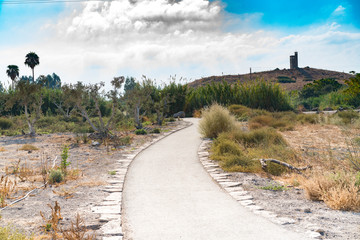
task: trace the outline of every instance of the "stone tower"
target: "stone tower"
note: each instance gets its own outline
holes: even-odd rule
[[[290,69],[297,69],[298,67],[298,52],[295,52],[295,54],[290,56]]]

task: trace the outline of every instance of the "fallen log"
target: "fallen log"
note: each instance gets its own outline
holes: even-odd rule
[[[301,170],[302,171],[313,168],[311,167],[313,166],[308,166],[300,168],[295,167],[287,163],[274,159],[259,159],[260,162],[263,169],[266,170],[267,166],[267,163],[270,162],[284,166],[290,169],[291,170],[295,171],[300,174],[302,174]]]

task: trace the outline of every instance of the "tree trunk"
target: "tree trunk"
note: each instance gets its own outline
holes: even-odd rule
[[[29,132],[30,136],[35,136],[36,132],[35,126],[34,125],[35,121],[31,121],[30,114],[29,116],[27,104],[25,104],[25,114],[27,123],[29,128]]]

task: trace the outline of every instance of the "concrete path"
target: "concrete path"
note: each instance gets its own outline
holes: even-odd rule
[[[123,229],[125,233],[125,239],[140,240],[174,240],[178,239],[195,240],[245,240],[252,239],[256,240],[307,239],[298,234],[290,232],[262,217],[255,215],[243,207],[217,185],[203,168],[197,157],[197,151],[201,141],[197,128],[198,119],[187,119],[195,124],[194,125],[171,135],[163,139],[138,155],[131,164],[126,177],[123,194]]]

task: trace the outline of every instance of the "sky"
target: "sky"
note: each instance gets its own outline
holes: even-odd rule
[[[8,87],[10,80],[6,74],[7,65],[19,65],[20,75],[31,75],[31,69],[24,65],[25,55],[29,52],[36,52],[40,58],[40,65],[35,68],[35,76],[57,73],[66,84],[81,81],[85,83],[96,83],[102,81],[109,85],[112,78],[116,76],[132,76],[139,80],[144,76],[155,80],[159,83],[168,82],[171,76],[189,82],[205,76],[248,73],[250,68],[256,72],[275,69],[289,68],[289,58],[295,51],[299,51],[299,65],[344,72],[355,71],[360,73],[360,19],[358,15],[360,8],[360,1],[356,0],[276,0],[220,0],[124,0],[102,1],[68,0],[0,0],[0,81]]]

